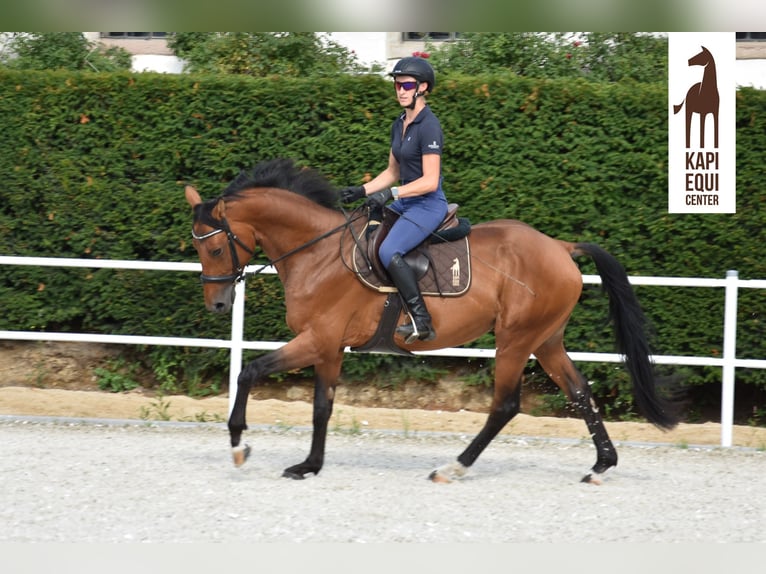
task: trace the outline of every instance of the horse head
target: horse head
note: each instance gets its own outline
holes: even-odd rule
[[[700,52],[688,60],[688,65],[691,66],[699,65],[700,66],[706,66],[709,64],[714,63],[713,57],[710,51],[702,45]]]
[[[245,265],[254,252],[255,247],[245,243],[236,232],[237,223],[230,223],[226,217],[226,203],[223,197],[203,202],[198,192],[194,187],[186,186],[185,191],[186,200],[194,210],[194,221],[192,229],[193,243],[198,254],[202,265],[201,277],[206,308],[211,312],[224,313],[230,310],[235,294],[234,285],[243,278]]]

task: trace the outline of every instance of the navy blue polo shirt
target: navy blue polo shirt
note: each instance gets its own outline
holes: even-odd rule
[[[400,167],[401,186],[422,177],[422,156],[429,154],[442,154],[443,142],[443,133],[438,118],[434,115],[429,106],[425,106],[408,127],[406,133],[402,133],[405,114],[403,113],[394,121],[391,131],[391,150]]]

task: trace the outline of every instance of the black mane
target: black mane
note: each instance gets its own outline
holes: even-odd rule
[[[326,178],[313,169],[297,167],[291,159],[280,158],[261,162],[249,169],[241,171],[239,175],[227,186],[223,193],[223,197],[235,197],[245,190],[250,188],[267,187],[279,188],[291,191],[325,207],[336,209],[338,204],[338,195],[337,191]]]

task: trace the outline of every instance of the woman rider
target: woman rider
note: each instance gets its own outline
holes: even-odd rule
[[[401,295],[412,318],[412,323],[397,327],[397,333],[403,336],[407,344],[420,340],[429,341],[436,337],[430,316],[420,291],[415,273],[402,257],[422,242],[439,226],[447,212],[447,201],[442,188],[441,157],[443,146],[443,133],[439,121],[426,102],[425,95],[431,93],[435,84],[435,76],[432,66],[420,57],[407,57],[400,60],[389,74],[394,80],[396,96],[403,111],[393,123],[391,131],[391,144],[387,167],[374,178],[362,186],[353,186],[341,190],[342,201],[351,202],[367,196],[367,204],[377,208],[394,199],[389,208],[400,214],[379,249],[379,257]]]

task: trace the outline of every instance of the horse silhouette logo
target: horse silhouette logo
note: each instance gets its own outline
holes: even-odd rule
[[[689,89],[684,100],[679,104],[673,106],[674,114],[678,113],[685,104],[686,148],[690,148],[692,114],[697,113],[699,117],[700,149],[705,147],[705,122],[708,114],[713,114],[714,138],[714,147],[718,149],[718,133],[719,99],[715,61],[710,51],[702,45],[702,51],[688,60],[688,66],[700,66],[704,68],[702,81],[695,84]]]
[[[460,262],[458,258],[453,259],[453,264],[451,268],[452,274],[452,284],[454,288],[460,285]]]

